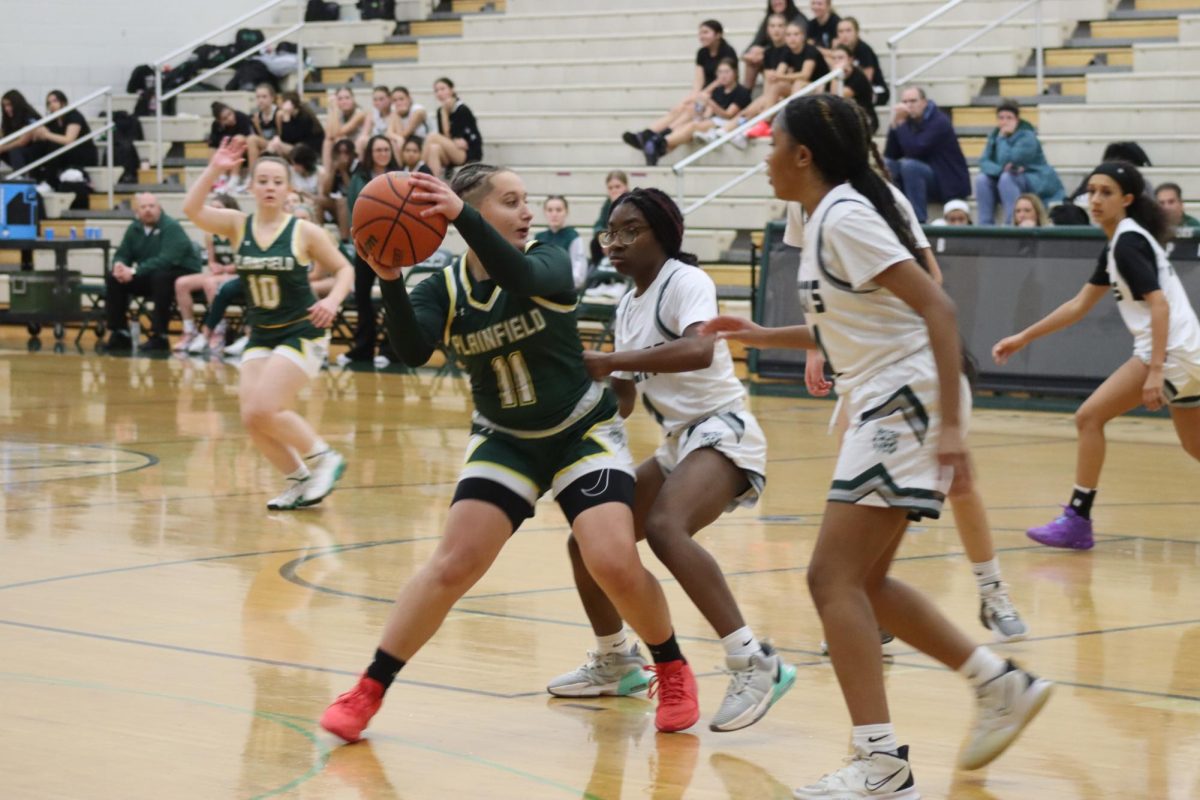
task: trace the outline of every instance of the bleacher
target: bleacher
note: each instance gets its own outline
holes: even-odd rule
[[[300,34],[315,67],[305,87],[307,98],[323,108],[329,90],[348,81],[365,107],[373,84],[404,85],[432,112],[432,81],[447,74],[476,115],[485,139],[485,160],[513,167],[527,182],[538,223],[545,194],[564,194],[570,200],[572,225],[589,228],[603,199],[603,175],[612,168],[626,169],[634,185],[657,185],[675,194],[678,180],[669,166],[693,150],[682,146],[653,168],[619,139],[623,130],[640,129],[679,99],[690,85],[698,22],[711,17],[724,23],[727,38],[740,52],[763,16],[761,0],[726,0],[710,5],[687,0],[610,0],[584,8],[575,0],[453,0],[448,11],[427,14],[428,2],[403,0],[396,4],[402,23],[355,19],[307,24]],[[951,56],[917,81],[952,118],[973,165],[994,122],[994,107],[1000,96],[1016,96],[1037,128],[1048,157],[1069,189],[1098,161],[1106,144],[1118,140],[1137,140],[1154,161],[1146,176],[1155,183],[1170,179],[1182,184],[1192,214],[1200,213],[1200,171],[1191,155],[1200,141],[1200,102],[1191,90],[1200,72],[1200,0],[1044,0],[1045,94],[1036,95],[1033,13],[1024,14]],[[123,208],[134,192],[149,189],[159,193],[165,212],[178,217],[184,189],[197,177],[208,157],[209,106],[214,99],[247,111],[253,104],[249,92],[199,92],[179,96],[176,116],[164,118],[165,185],[154,185],[155,170],[141,171],[138,185],[115,185],[118,209],[107,209],[106,191],[115,173],[105,166],[90,171],[96,188],[90,212],[62,212],[48,224],[62,233],[71,227],[99,226],[109,238],[118,239],[130,216]],[[761,174],[690,214],[685,248],[698,253],[725,285],[747,287],[750,236],[783,211]],[[897,70],[902,76],[1017,4],[1018,0],[970,0],[903,41]],[[874,47],[891,79],[886,39],[943,4],[940,0],[840,0],[834,10],[861,21],[861,38]],[[767,141],[754,139],[745,151],[723,146],[687,170],[682,185],[688,199],[701,197],[766,156]],[[260,27],[268,36],[296,20],[296,6],[285,3]],[[99,270],[98,256],[79,258],[85,274]],[[131,111],[136,98],[119,94],[114,107]],[[142,157],[154,161],[153,142],[138,144]],[[341,0],[345,17],[354,17],[352,0]],[[447,246],[461,251],[463,242],[452,232]],[[250,196],[238,197],[244,209],[254,207]],[[142,120],[148,136],[153,130],[153,118]]]

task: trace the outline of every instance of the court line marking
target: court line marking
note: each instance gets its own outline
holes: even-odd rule
[[[146,463],[96,475],[66,476],[58,478],[48,478],[19,481],[11,481],[0,484],[6,487],[11,486],[45,483],[58,481],[103,478],[136,472],[159,464],[160,460],[156,455],[115,445],[95,444],[66,444],[33,440],[14,440],[4,445],[14,444],[19,446],[36,447],[42,445],[51,445],[57,447],[73,447],[104,450],[115,452],[135,455],[146,459]],[[102,462],[68,462],[72,464],[81,463],[104,463]],[[23,509],[14,509],[18,511]]]

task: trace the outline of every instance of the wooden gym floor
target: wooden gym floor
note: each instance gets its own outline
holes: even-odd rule
[[[771,442],[770,483],[760,506],[724,517],[702,537],[725,568],[748,621],[800,665],[796,687],[759,725],[738,733],[713,734],[703,724],[719,704],[726,682],[719,642],[673,581],[665,583],[684,648],[700,675],[703,723],[686,734],[656,735],[646,700],[551,700],[542,690],[547,679],[580,663],[592,640],[570,582],[562,515],[547,501],[400,679],[364,743],[338,749],[318,733],[314,720],[366,665],[395,589],[434,548],[463,448],[468,397],[455,379],[332,371],[315,381],[301,409],[350,459],[340,490],[316,510],[269,514],[263,505],[281,483],[241,433],[236,404],[237,368],[213,362],[25,353],[22,338],[10,329],[0,339],[0,469],[4,485],[0,573],[0,798],[268,798],[776,798],[840,765],[848,744],[848,722],[831,667],[815,653],[822,634],[803,580],[835,451],[826,431],[831,402],[759,397],[753,402]],[[887,671],[894,717],[925,798],[1007,799],[1200,798],[1200,467],[1181,452],[1165,419],[1127,417],[1112,426],[1110,457],[1096,513],[1100,541],[1091,553],[1060,552],[1032,545],[1022,531],[1051,517],[1071,486],[1075,431],[1067,414],[980,410],[973,419],[972,442],[1007,581],[1034,634],[1030,642],[998,648],[1061,684],[1049,707],[1016,747],[985,771],[958,774],[951,765],[972,711],[964,682],[910,651],[897,654]],[[912,531],[896,568],[982,641],[974,586],[950,518]],[[629,426],[637,457],[651,453],[657,430],[640,410]],[[670,576],[644,551],[657,575]]]

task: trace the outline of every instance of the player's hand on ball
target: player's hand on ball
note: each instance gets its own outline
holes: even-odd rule
[[[420,213],[421,217],[428,217],[434,214],[441,214],[452,221],[458,218],[464,208],[464,201],[456,195],[445,181],[424,173],[414,172],[409,174],[408,178],[413,187],[412,198],[417,201],[431,205]]]
[[[1019,334],[1004,338],[993,347],[992,354],[995,363],[999,365],[1004,365],[1009,359],[1013,355],[1020,351],[1026,344]]]
[[[390,267],[382,265],[371,256],[358,247],[356,242],[356,252],[373,270],[377,274],[381,280],[391,281],[401,279],[403,274],[401,267]]]
[[[329,328],[337,314],[338,308],[338,304],[327,297],[310,306],[308,310],[310,321],[316,326],[320,328]]]
[[[609,354],[600,352],[595,350],[584,350],[583,355],[584,366],[591,378],[598,381],[603,379],[611,375],[613,370],[610,364],[610,359]]]
[[[965,494],[971,491],[973,484],[973,476],[969,456],[961,430],[956,426],[943,425],[938,444],[938,461],[942,468],[953,470],[953,477],[949,494],[955,496]]]

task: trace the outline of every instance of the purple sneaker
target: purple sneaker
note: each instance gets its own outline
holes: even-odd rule
[[[1063,514],[1046,525],[1029,529],[1026,536],[1041,544],[1053,547],[1086,550],[1094,546],[1092,522],[1089,518],[1082,517],[1071,507],[1063,506]]]

